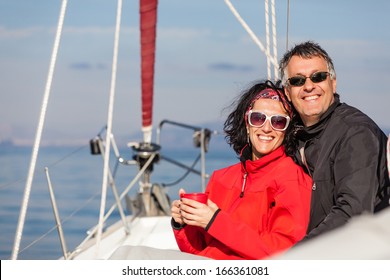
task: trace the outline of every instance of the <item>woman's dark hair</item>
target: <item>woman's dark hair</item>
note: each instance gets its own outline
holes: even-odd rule
[[[271,88],[281,94],[280,98],[287,101],[287,98],[281,85],[281,81],[277,81],[275,84],[269,80],[256,82],[243,92],[228,108],[234,108],[225,121],[224,126],[225,138],[227,142],[233,149],[238,156],[244,147],[248,144],[247,139],[247,134],[245,116],[247,110],[251,105],[251,103],[258,93],[267,88]],[[297,148],[297,146],[293,131],[294,126],[292,121],[286,131],[283,143],[287,155],[293,156]],[[295,119],[296,112],[292,107],[293,113],[292,120]],[[288,108],[285,108],[288,113]]]

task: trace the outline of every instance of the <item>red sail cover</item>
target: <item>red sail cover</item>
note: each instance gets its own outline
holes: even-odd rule
[[[158,0],[140,0],[140,23],[141,45],[141,79],[142,101],[142,128],[152,126],[153,93],[154,79],[155,45],[156,47],[156,31],[157,9]]]

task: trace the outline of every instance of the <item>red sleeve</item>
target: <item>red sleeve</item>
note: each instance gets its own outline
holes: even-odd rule
[[[204,236],[205,232],[202,228],[189,225],[187,225],[181,229],[177,229],[173,228],[173,232],[178,246],[181,251],[184,252],[195,254],[197,254],[204,249],[206,245],[205,246]]]

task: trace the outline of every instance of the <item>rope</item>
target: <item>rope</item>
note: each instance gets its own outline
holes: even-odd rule
[[[113,113],[115,92],[116,80],[119,41],[121,18],[122,4],[122,0],[118,0],[116,24],[115,30],[114,49],[113,53],[112,74],[109,103],[107,122],[106,143],[105,155],[104,160],[104,166],[102,184],[102,191],[100,212],[99,217],[99,221],[97,230],[96,247],[96,257],[98,257],[100,244],[103,228],[105,207],[106,203],[107,189],[109,169],[109,162],[111,142],[112,128]]]
[[[258,39],[254,33],[242,18],[234,7],[231,3],[230,0],[224,0],[226,4],[233,14],[241,24],[248,33],[250,36],[259,47],[260,49],[266,56],[275,67],[278,67],[278,60],[271,56],[270,52],[264,46],[262,42]]]
[[[275,4],[275,0],[271,0],[271,7],[272,25],[273,43],[273,55],[276,60],[278,56],[277,53],[277,40],[276,33],[277,35],[276,24],[276,19]],[[279,76],[278,67],[274,66],[274,72],[275,80],[278,79]]]
[[[269,19],[269,1],[267,0],[264,1],[265,7],[265,20],[266,36],[266,40],[267,52],[270,52],[270,44]],[[271,66],[270,59],[267,55],[267,74],[269,81],[271,78]]]
[[[289,38],[289,28],[290,12],[290,0],[288,0],[287,3],[287,21],[286,25],[287,23],[286,30],[286,51],[288,50]]]
[[[26,216],[27,209],[31,190],[32,183],[34,175],[36,163],[38,155],[39,149],[48,103],[54,71],[56,61],[60,42],[67,3],[67,0],[63,0],[61,8],[53,50],[48,74],[44,96],[41,108],[39,122],[37,127],[35,140],[33,148],[32,153],[28,175],[25,188],[24,196],[22,204],[17,228],[15,238],[12,255],[12,259],[15,260],[17,259]]]

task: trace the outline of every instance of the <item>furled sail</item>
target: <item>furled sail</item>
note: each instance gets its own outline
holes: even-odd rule
[[[152,126],[153,106],[154,80],[155,51],[156,47],[156,34],[157,8],[158,0],[140,0],[140,23],[141,45],[141,80],[142,102],[142,130],[144,134],[144,143],[151,143]]]

